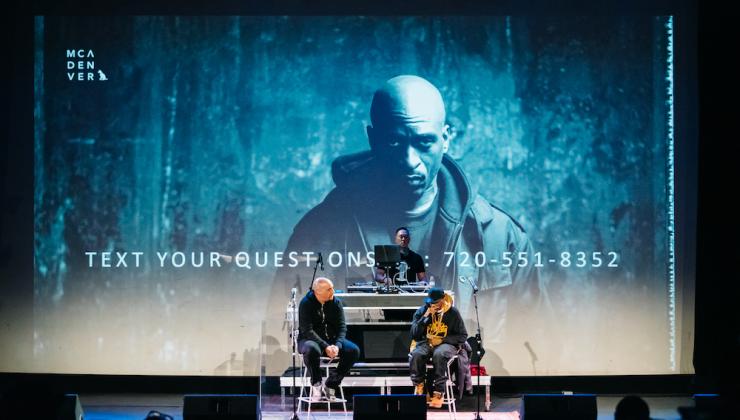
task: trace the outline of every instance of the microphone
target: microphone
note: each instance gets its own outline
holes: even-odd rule
[[[476,293],[479,291],[479,290],[476,284],[474,279],[470,279],[470,283],[473,289],[473,292]]]
[[[319,261],[321,271],[325,271],[324,270],[323,258],[321,252],[319,252],[318,255],[318,263]]]
[[[461,283],[469,283],[473,290],[473,293],[477,293],[478,292],[478,288],[475,283],[474,279],[470,279],[465,276],[460,276],[459,278]]]

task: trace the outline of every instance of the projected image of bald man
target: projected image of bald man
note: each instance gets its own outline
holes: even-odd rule
[[[335,279],[337,289],[344,289],[347,285],[373,276],[372,265],[347,264],[346,254],[372,252],[374,245],[394,243],[395,227],[406,226],[413,234],[409,246],[424,258],[427,278],[434,276],[438,285],[456,291],[455,304],[467,319],[472,319],[472,287],[459,278],[474,279],[480,290],[479,299],[490,304],[487,315],[489,333],[502,338],[511,307],[532,309],[542,297],[537,269],[531,265],[522,266],[487,263],[481,266],[463,260],[464,255],[472,256],[479,252],[485,253],[489,259],[499,258],[506,252],[513,256],[520,252],[533,255],[532,246],[522,226],[510,216],[474,191],[461,167],[447,154],[452,140],[443,98],[439,90],[426,79],[412,75],[401,75],[388,80],[374,92],[370,108],[370,123],[366,128],[369,150],[337,157],[332,164],[332,176],[335,186],[319,204],[302,217],[290,237],[286,252],[313,250],[328,254],[335,251],[325,274]],[[310,283],[310,268],[279,268],[272,296],[281,296],[297,282],[304,284]]]
[[[439,91],[424,79],[413,76],[400,76],[390,80],[375,93],[370,111],[372,124],[366,128],[371,149],[375,157],[384,168],[379,174],[382,181],[394,186],[395,190],[392,195],[397,200],[392,203],[397,211],[402,211],[409,216],[421,214],[430,210],[438,194],[438,187],[436,177],[442,165],[442,160],[449,147],[450,127],[445,122],[445,108]]]

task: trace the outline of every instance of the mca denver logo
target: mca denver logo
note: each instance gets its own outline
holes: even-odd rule
[[[108,79],[103,71],[95,68],[95,56],[93,50],[77,49],[66,49],[67,67],[67,76],[69,81],[107,81]]]

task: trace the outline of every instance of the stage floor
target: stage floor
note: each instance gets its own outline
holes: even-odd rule
[[[86,420],[143,420],[151,409],[171,415],[175,420],[182,420],[182,395],[168,394],[79,394]],[[676,408],[683,406],[694,406],[693,400],[689,394],[685,396],[642,396],[649,405],[652,419],[673,420],[681,419]],[[481,412],[483,419],[509,420],[519,419],[520,397],[501,397],[494,395],[491,412]],[[292,406],[289,398],[286,402],[285,409],[281,408],[280,395],[263,396],[263,419],[290,419]],[[622,395],[602,395],[597,397],[598,420],[613,419],[614,410]],[[468,397],[458,405],[457,420],[472,420],[475,407],[475,398]],[[312,410],[312,418],[322,418],[352,419],[351,411],[346,416],[340,411],[329,414],[316,406]],[[449,419],[447,410],[429,410],[428,419]],[[309,418],[304,410],[300,416],[303,420]]]

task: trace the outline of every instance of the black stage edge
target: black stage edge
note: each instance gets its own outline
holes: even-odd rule
[[[695,392],[693,384],[693,375],[620,375],[618,376],[558,376],[536,377],[493,377],[491,390],[493,394],[555,393],[559,394],[565,391],[576,393],[617,394],[663,394],[668,395],[691,394]],[[475,386],[475,377],[472,382]]]
[[[78,393],[221,393],[260,394],[260,388],[263,394],[280,394],[279,377],[275,376],[265,377],[261,387],[259,377],[178,376],[108,375],[38,374],[16,373],[1,373],[0,378],[0,392],[20,387],[26,389],[38,387],[51,391]],[[561,393],[565,391],[576,393],[689,395],[700,391],[694,384],[694,375],[637,375],[633,376],[559,376],[537,377],[492,377],[492,393],[496,395],[506,395],[530,393]]]
[[[159,393],[182,394],[196,393],[211,394],[260,394],[260,378],[251,376],[231,377],[209,376],[155,376],[133,375],[103,375],[0,373],[0,394],[6,391],[21,389],[38,389],[49,392],[60,393]]]
[[[513,395],[529,393],[561,393],[566,390],[576,393],[618,394],[690,395],[696,393],[703,392],[705,388],[696,386],[695,376],[688,374],[678,374],[676,375],[631,375],[597,376],[550,376],[546,377],[512,376],[493,377],[491,391],[495,395]],[[265,378],[262,388],[262,394],[279,394],[279,377],[271,376]],[[398,387],[396,391],[401,393],[404,387]],[[344,391],[351,393],[352,388],[348,388]],[[366,392],[372,388],[361,388]]]

